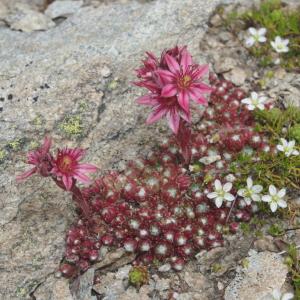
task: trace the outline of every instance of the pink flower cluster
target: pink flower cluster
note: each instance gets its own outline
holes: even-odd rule
[[[81,219],[68,231],[65,261],[61,268],[62,273],[66,276],[72,277],[85,270],[97,260],[102,248],[116,248],[123,247],[125,251],[136,254],[135,264],[149,265],[154,261],[169,262],[174,270],[180,271],[186,262],[201,250],[223,245],[223,232],[236,232],[239,221],[249,221],[253,212],[257,210],[256,204],[247,205],[234,189],[231,191],[235,198],[235,204],[228,202],[217,208],[212,200],[206,195],[213,190],[213,182],[219,178],[223,184],[228,171],[228,167],[241,150],[247,147],[263,152],[267,146],[265,138],[253,130],[254,122],[251,113],[240,104],[245,93],[228,81],[219,80],[212,74],[210,80],[215,90],[211,96],[211,102],[198,129],[191,134],[192,163],[200,164],[198,160],[218,154],[220,159],[209,164],[204,164],[196,175],[183,167],[179,148],[176,142],[176,136],[165,140],[158,151],[152,152],[144,159],[139,159],[129,163],[124,173],[111,172],[96,180],[95,184],[83,190],[83,194],[94,213],[89,221]],[[222,109],[226,109],[227,115],[221,115]],[[205,183],[209,174],[210,179]]]
[[[203,105],[207,105],[207,101],[203,94],[208,94],[212,92],[212,88],[202,82],[201,79],[208,71],[208,65],[200,65],[193,63],[192,58],[186,46],[182,47],[177,46],[163,52],[160,60],[153,53],[147,52],[147,57],[143,62],[143,66],[136,71],[141,81],[135,82],[137,86],[146,88],[149,93],[141,97],[136,101],[140,104],[147,105],[152,107],[152,112],[148,118],[146,123],[150,124],[157,121],[166,115],[170,127],[175,134],[177,134],[180,126],[180,119],[190,123],[191,118],[190,113],[190,100]]]
[[[52,177],[60,186],[69,191],[75,184],[77,180],[84,183],[91,183],[91,180],[84,174],[94,172],[98,169],[90,164],[83,164],[79,162],[85,154],[84,150],[77,148],[73,149],[67,148],[58,150],[55,158],[50,152],[51,144],[51,138],[46,137],[42,146],[36,150],[29,153],[27,159],[27,163],[34,166],[33,168],[17,176],[17,180],[21,181],[36,173],[44,177]]]

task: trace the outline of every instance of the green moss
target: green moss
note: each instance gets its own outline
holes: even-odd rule
[[[107,87],[109,90],[115,90],[116,89],[118,85],[118,81],[117,80],[113,80],[110,82],[109,83]]]
[[[70,136],[80,136],[83,132],[83,125],[81,117],[78,115],[73,115],[75,116],[70,116],[66,117],[62,123],[62,124],[59,125],[60,129],[66,134]]]
[[[266,188],[271,184],[281,187],[300,189],[300,156],[291,155],[287,158],[283,152],[276,153],[273,151],[267,152],[259,152],[259,160],[255,162],[255,168],[253,168],[253,164],[252,155],[247,155],[243,153],[239,154],[230,167],[231,172],[238,172],[242,175],[237,178],[236,185],[238,188],[242,186],[250,174],[261,184]],[[300,109],[296,107],[289,107],[285,110],[281,110],[277,108],[274,108],[270,110],[255,111],[256,124],[256,130],[269,137],[269,143],[273,149],[280,143],[280,138],[284,138],[288,140],[296,139],[299,128],[300,120]],[[300,150],[300,146],[296,144],[296,149]]]
[[[8,148],[14,151],[17,151],[21,149],[21,140],[19,139],[17,139],[8,143]]]
[[[269,227],[268,232],[269,234],[275,237],[282,236],[285,232],[283,228],[280,224],[273,224]]]
[[[42,125],[43,123],[42,117],[39,115],[35,117],[33,121],[33,124],[38,127]]]
[[[234,31],[238,28],[242,29],[246,29],[250,27],[254,27],[259,28],[264,26],[267,30],[267,34],[268,42],[249,48],[249,52],[254,56],[258,58],[261,66],[264,67],[269,66],[273,64],[273,59],[272,54],[275,53],[270,44],[270,41],[274,40],[277,35],[283,38],[287,38],[290,40],[289,47],[289,52],[281,54],[281,66],[289,70],[298,69],[300,66],[300,53],[299,49],[300,41],[300,7],[293,11],[285,9],[281,0],[266,0],[261,2],[259,8],[255,7],[239,15],[236,10],[228,14],[225,19],[224,24],[229,30]],[[243,22],[245,28],[234,25],[238,22]]]
[[[4,161],[6,159],[7,155],[6,151],[2,149],[0,149],[0,163]]]
[[[300,143],[300,124],[296,124],[292,126],[291,127],[289,130],[289,135],[291,138],[296,140],[296,142]]]
[[[149,279],[149,273],[147,267],[143,266],[133,266],[129,272],[129,282],[130,284],[139,288],[143,285],[148,283]]]

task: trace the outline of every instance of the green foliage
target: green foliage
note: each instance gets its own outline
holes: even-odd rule
[[[285,232],[283,227],[279,224],[273,224],[269,227],[268,232],[268,233],[274,237],[282,236]]]
[[[129,272],[129,283],[134,286],[138,288],[139,288],[143,285],[148,283],[149,279],[149,273],[147,267],[143,266],[133,266]]]
[[[281,61],[281,65],[287,69],[291,70],[300,68],[300,7],[294,11],[288,10],[283,5],[281,0],[265,0],[261,2],[259,9],[255,7],[239,15],[235,10],[227,15],[224,24],[228,29],[235,31],[242,26],[231,26],[238,22],[243,22],[245,29],[252,27],[260,28],[264,26],[267,30],[267,34],[268,42],[249,48],[249,52],[260,60],[260,65],[264,67],[272,65],[274,60],[272,55],[274,51],[270,45],[270,41],[275,39],[276,35],[283,38],[287,38],[290,40],[289,47],[290,49],[288,53],[281,54],[282,58]]]
[[[288,255],[285,261],[289,268],[291,275],[292,282],[295,290],[295,299],[300,299],[300,258],[299,258],[297,246],[294,244],[290,244],[288,250]]]
[[[244,153],[239,154],[234,162],[230,166],[231,172],[238,172],[242,175],[238,177],[236,184],[237,188],[240,188],[245,182],[247,177],[250,175],[258,181],[261,184],[266,187],[272,184],[278,187],[285,187],[289,188],[300,189],[300,156],[291,155],[287,158],[283,152],[268,151],[270,152],[260,152],[258,158],[255,162],[255,169],[253,166],[253,156],[250,154],[248,155]],[[274,149],[280,142],[280,138],[284,138],[288,140],[297,139],[299,133],[300,117],[300,109],[295,107],[290,107],[285,110],[274,108],[270,110],[255,111],[255,116],[257,123],[256,130],[269,137],[269,143]],[[299,144],[296,149],[300,150]]]
[[[70,116],[66,117],[59,127],[66,135],[71,136],[80,136],[83,132],[83,125],[81,117],[78,115],[73,115],[75,116]]]

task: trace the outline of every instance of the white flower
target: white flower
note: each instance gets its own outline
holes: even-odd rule
[[[232,201],[236,198],[228,191],[230,191],[232,187],[232,183],[229,182],[225,183],[222,187],[222,185],[219,179],[215,180],[214,185],[215,187],[214,192],[209,193],[207,196],[210,199],[215,199],[215,203],[218,208],[221,207],[224,200],[231,201]]]
[[[239,189],[238,192],[237,192],[239,196],[243,197],[248,206],[249,205],[250,205],[252,200],[255,201],[260,201],[261,199],[261,198],[260,194],[263,189],[264,188],[260,185],[253,185],[253,181],[251,177],[248,177],[247,180],[247,187],[243,189]]]
[[[284,198],[286,193],[286,189],[284,188],[278,191],[274,185],[270,185],[269,188],[269,195],[266,195],[262,196],[262,201],[269,203],[271,211],[274,212],[277,210],[278,206],[282,208],[286,208],[287,207],[287,203],[286,202],[283,198]]]
[[[281,138],[281,144],[279,144],[276,146],[279,151],[284,152],[285,156],[289,157],[291,155],[299,155],[299,151],[298,151],[294,149],[295,145],[295,140],[290,141],[284,140],[286,139]]]
[[[271,41],[271,45],[277,53],[285,53],[289,51],[289,49],[287,45],[289,44],[289,40],[287,39],[282,39],[281,37],[277,36],[276,37],[274,41]]]
[[[258,30],[252,27],[251,26],[248,30],[248,32],[250,35],[250,36],[246,38],[246,43],[245,41],[246,47],[251,47],[256,43],[263,43],[267,40],[265,36],[267,31],[266,28],[262,28],[258,29]]]
[[[263,299],[266,300],[290,300],[294,298],[294,295],[291,293],[284,293],[283,295],[279,289],[274,289],[272,293],[267,296],[267,297]]]
[[[241,101],[242,103],[247,105],[247,107],[249,110],[253,110],[257,108],[261,109],[259,110],[264,110],[264,104],[266,103],[267,99],[266,97],[260,96],[255,92],[251,92],[251,96],[250,98],[246,98]]]

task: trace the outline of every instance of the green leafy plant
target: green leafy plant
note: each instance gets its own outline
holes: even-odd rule
[[[230,31],[234,31],[236,33],[237,28],[246,29],[250,27],[259,28],[266,28],[268,41],[267,42],[254,47],[249,48],[249,52],[260,60],[260,65],[263,67],[273,64],[274,59],[273,55],[274,51],[269,43],[277,36],[287,39],[289,39],[289,51],[283,54],[281,61],[282,66],[289,70],[296,70],[300,68],[300,7],[293,11],[286,8],[281,0],[263,0],[258,8],[254,6],[252,9],[240,14],[236,11],[229,13],[224,19],[224,24]],[[239,24],[239,26],[234,26],[234,24]],[[242,21],[243,26],[240,25]]]

